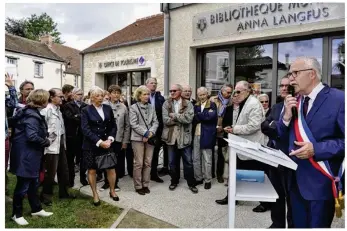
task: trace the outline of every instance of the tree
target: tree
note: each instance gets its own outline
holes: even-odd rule
[[[39,41],[40,37],[48,34],[53,37],[53,42],[61,44],[65,43],[60,38],[61,33],[57,30],[57,25],[50,16],[45,13],[40,14],[42,15],[37,16],[36,14],[32,14],[31,17],[19,20],[8,18],[6,19],[5,30],[9,33],[30,39]]]
[[[254,46],[238,48],[236,50],[236,55],[237,59],[247,59],[258,58],[262,57],[262,55],[265,51],[263,47],[264,46],[258,45]]]
[[[5,28],[6,32],[22,37],[26,37],[25,34],[25,20],[21,19],[19,20],[8,18],[7,17],[5,24]]]

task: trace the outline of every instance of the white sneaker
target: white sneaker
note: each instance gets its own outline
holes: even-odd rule
[[[115,190],[116,192],[120,192],[118,191],[122,190],[118,187],[116,187]]]
[[[29,224],[26,219],[22,216],[23,217],[16,218],[15,214],[12,218],[13,222],[14,221],[19,225],[24,226]]]
[[[54,214],[51,212],[46,212],[46,211],[42,209],[41,211],[35,213],[31,213],[32,216],[35,216],[48,217]]]

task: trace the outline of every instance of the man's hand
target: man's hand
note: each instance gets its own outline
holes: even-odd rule
[[[122,146],[121,150],[122,149],[123,150],[127,149],[127,143],[123,143]]]
[[[224,131],[228,133],[232,133],[232,127],[228,126],[224,128]]]
[[[7,72],[5,75],[5,84],[8,88],[9,87],[13,86],[13,75],[10,76]]]
[[[294,141],[294,143],[298,146],[300,146],[300,148],[294,151],[292,149],[292,152],[288,155],[293,156],[293,155],[300,159],[308,159],[313,156],[314,156],[314,151],[313,144],[310,142],[300,142]]]
[[[287,95],[285,99],[284,106],[285,107],[283,119],[284,121],[289,122],[291,119],[293,115],[292,114],[292,108],[297,106],[297,102],[296,98],[290,95]]]
[[[143,136],[143,141],[145,144],[148,140],[148,138],[144,137]]]
[[[217,131],[219,133],[223,131],[223,128],[220,126],[218,126]]]
[[[169,113],[169,117],[173,119],[175,114],[176,113]]]
[[[110,148],[111,144],[111,141],[108,140],[106,141],[101,142],[100,146],[104,149],[106,149]]]

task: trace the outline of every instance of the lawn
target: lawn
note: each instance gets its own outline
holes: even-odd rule
[[[73,191],[77,195],[77,199],[68,199],[60,200],[58,197],[58,186],[56,186],[52,206],[48,206],[42,205],[46,211],[50,211],[54,213],[52,216],[46,218],[38,217],[31,217],[30,213],[31,213],[29,204],[27,199],[24,200],[23,207],[24,205],[23,215],[29,223],[25,228],[109,228],[115,222],[122,211],[122,209],[114,206],[105,202],[101,202],[101,206],[95,207],[92,203],[92,197],[83,194],[76,190]],[[15,222],[11,220],[12,206],[12,201],[6,200],[6,217],[5,228],[21,228],[24,226],[18,226]],[[10,198],[12,196],[16,182],[16,177],[8,172],[9,182]]]

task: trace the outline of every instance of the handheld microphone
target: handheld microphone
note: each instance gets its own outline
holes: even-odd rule
[[[297,107],[292,107],[292,117],[294,120],[298,118],[298,114]],[[288,93],[294,97],[295,97],[295,90],[294,86],[290,85],[288,87]]]

